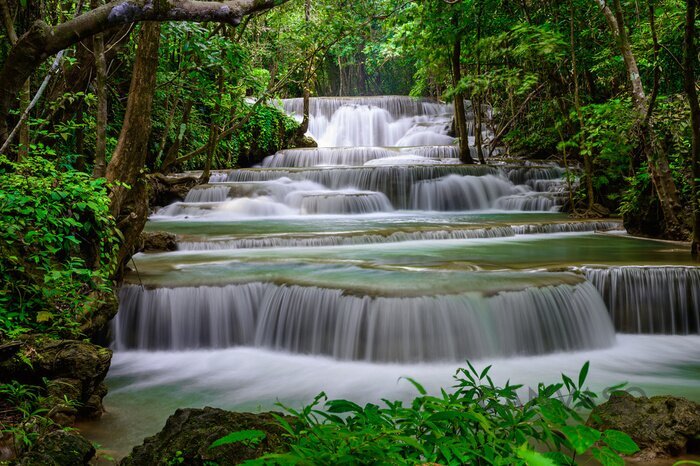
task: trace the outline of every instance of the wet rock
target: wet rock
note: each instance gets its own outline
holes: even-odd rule
[[[94,456],[96,452],[92,444],[86,439],[74,431],[57,430],[42,437],[36,442],[30,450],[17,459],[17,464],[21,466],[73,466],[88,465],[90,461]]]
[[[314,148],[318,147],[318,143],[311,137],[307,135],[304,135],[297,138],[294,142],[294,146],[297,148]]]
[[[5,351],[0,359],[0,383],[16,380],[22,383],[46,388],[47,397],[45,405],[53,419],[63,425],[72,424],[78,417],[89,419],[100,417],[103,411],[102,399],[108,391],[103,382],[109,368],[112,354],[110,350],[85,341],[69,340],[51,340],[46,338],[29,336],[5,346],[12,345],[13,351]]]
[[[145,232],[141,234],[140,242],[141,240],[141,246],[139,250],[142,252],[157,252],[174,251],[178,248],[175,234],[164,232]]]
[[[637,455],[645,459],[652,459],[658,456],[676,456],[700,451],[700,405],[683,398],[670,396],[642,397],[635,397],[625,392],[615,392],[608,401],[596,407],[592,412],[588,422],[591,426],[600,430],[613,429],[627,433],[637,444],[641,450]]]
[[[283,452],[287,447],[283,429],[270,413],[255,414],[251,413],[237,413],[208,407],[203,409],[179,409],[167,421],[163,430],[154,436],[145,439],[143,444],[134,448],[130,455],[121,461],[121,466],[133,466],[165,464],[172,460],[181,462],[188,465],[198,466],[213,462],[223,465],[233,465],[249,459],[254,459],[271,452]],[[267,435],[258,444],[239,442],[210,449],[210,445],[215,441],[233,432],[244,430],[260,430]]]
[[[170,177],[160,174],[155,174],[147,176],[148,184],[148,205],[151,210],[172,204],[173,202],[182,201],[186,198],[188,192],[194,187],[203,182],[199,178],[187,176],[174,177]]]

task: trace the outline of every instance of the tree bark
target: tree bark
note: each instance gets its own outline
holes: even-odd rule
[[[3,23],[9,40],[12,46],[16,45],[19,39],[16,33],[9,5],[7,0],[0,0],[0,14],[2,14]],[[27,156],[30,141],[29,126],[27,121],[20,126],[20,133],[19,146],[17,155],[19,160]],[[20,114],[29,106],[31,92],[30,85],[30,80],[28,77],[20,90],[19,101]],[[0,140],[0,144],[5,141]]]
[[[145,181],[141,171],[145,164],[151,130],[151,114],[156,81],[156,75],[160,37],[160,22],[148,22],[143,24],[138,39],[138,45],[125,116],[117,146],[106,171],[106,178],[112,185],[110,195],[111,200],[110,209],[122,234],[122,242],[118,255],[117,278],[121,273],[126,262],[131,257],[138,237],[147,220],[148,210]]]
[[[107,98],[107,71],[106,60],[104,50],[104,33],[100,32],[93,37],[93,49],[96,71],[96,90],[97,102],[96,125],[96,136],[93,176],[95,178],[101,178],[105,176],[106,172],[106,131],[108,115]],[[92,0],[92,8],[98,7],[98,0]]]
[[[51,26],[42,21],[36,21],[11,50],[0,72],[0,80],[3,84],[0,88],[0,143],[4,142],[8,134],[7,115],[24,83],[41,64],[50,56],[79,42],[115,26],[144,21],[168,21],[219,22],[237,25],[244,15],[267,9],[286,2],[288,0],[232,0],[216,2],[189,0],[115,0],[56,26]]]
[[[595,202],[593,184],[593,166],[591,158],[592,154],[590,148],[586,147],[586,143],[583,131],[584,131],[585,124],[581,107],[580,92],[578,73],[577,58],[575,48],[574,8],[572,0],[569,0],[570,16],[570,41],[572,64],[572,68],[574,83],[574,102],[579,122],[580,129],[579,148],[583,155],[585,175],[586,176],[587,208],[588,213],[593,212]]]
[[[468,132],[466,124],[466,116],[463,93],[457,92],[454,96],[454,110],[456,134],[459,139],[460,159],[464,164],[473,164],[474,162],[470,154]],[[457,36],[454,43],[451,57],[452,77],[453,85],[456,90],[461,80],[461,41],[459,36]],[[453,19],[453,24],[457,24],[456,15]]]
[[[625,26],[623,12],[620,0],[613,0],[614,13],[606,0],[597,0],[622,55],[627,72],[633,104],[636,115],[635,129],[640,141],[640,147],[647,161],[651,178],[655,188],[664,218],[666,234],[670,238],[682,240],[685,234],[685,229],[680,219],[681,207],[677,189],[673,180],[668,159],[663,151],[654,149],[653,130],[651,119],[646,119],[649,112],[649,103],[643,85],[637,64]]]
[[[694,259],[700,260],[700,105],[696,85],[695,70],[697,66],[698,53],[695,41],[695,21],[697,20],[698,0],[686,0],[686,15],[684,37],[684,86],[690,108],[692,141],[692,154],[691,161],[692,165],[693,221],[693,231],[691,245],[691,253]]]
[[[482,118],[482,100],[481,95],[477,90],[472,107],[475,118],[475,144],[477,152],[477,156],[481,164],[486,164],[483,151]],[[477,21],[477,42],[481,40],[481,20],[483,12],[483,1],[479,0],[478,2]],[[477,76],[481,77],[481,58],[479,52],[476,53]]]

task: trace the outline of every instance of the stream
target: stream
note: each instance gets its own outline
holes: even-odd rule
[[[619,220],[573,220],[560,211],[569,190],[564,168],[552,163],[510,163],[493,154],[487,165],[461,166],[455,141],[450,135],[452,106],[406,97],[312,98],[309,130],[319,148],[285,150],[266,158],[260,167],[214,172],[209,184],[192,189],[185,200],[160,209],[151,216],[146,230],[172,232],[179,238],[176,252],[140,254],[134,257],[135,268],[120,291],[120,311],[113,324],[114,353],[103,420],[81,426],[86,435],[116,457],[126,456],[132,447],[158,431],[176,408],[212,406],[236,410],[270,410],[279,402],[296,408],[324,390],[331,398],[346,398],[361,402],[412,398],[417,392],[404,378],[412,376],[432,392],[452,385],[452,374],[467,358],[479,368],[492,364],[494,380],[526,384],[556,381],[560,373],[576,374],[585,361],[591,361],[590,388],[604,394],[607,387],[626,381],[632,393],[683,395],[700,402],[700,267],[693,266],[686,245],[627,236]],[[283,100],[285,110],[300,119],[302,99]]]

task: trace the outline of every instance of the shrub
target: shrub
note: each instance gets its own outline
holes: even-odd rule
[[[52,162],[40,157],[33,156],[16,163],[0,155],[0,315],[0,335],[12,337],[28,331],[38,331],[56,335],[75,335],[82,316],[90,311],[96,291],[110,292],[109,277],[116,248],[116,240],[113,220],[109,214],[109,203],[104,180],[94,180],[84,173],[73,171],[60,171]]]

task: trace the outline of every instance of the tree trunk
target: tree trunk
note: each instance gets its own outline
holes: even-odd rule
[[[691,253],[694,259],[700,260],[700,107],[696,85],[695,70],[697,66],[698,51],[695,42],[695,24],[699,0],[686,0],[686,15],[684,39],[684,86],[690,108],[692,135],[692,155],[691,159],[692,167],[692,189],[693,203],[692,207],[693,213],[693,232],[691,246]]]
[[[647,118],[649,111],[649,103],[643,85],[637,64],[625,26],[622,7],[619,0],[613,0],[614,12],[609,7],[606,0],[597,0],[623,57],[630,86],[630,90],[636,116],[636,132],[640,140],[640,147],[647,161],[651,178],[655,188],[664,217],[666,234],[669,238],[682,239],[686,233],[680,219],[681,207],[677,189],[674,182],[666,154],[654,147],[652,120]]]
[[[460,159],[464,164],[472,164],[474,163],[469,150],[469,142],[463,93],[459,92],[454,94],[454,113],[456,134],[459,139]],[[457,88],[461,79],[461,65],[460,61],[461,55],[461,42],[460,37],[457,37],[453,46],[453,52],[451,58],[452,76],[453,86]],[[453,17],[453,24],[457,23],[456,17]]]
[[[93,178],[103,178],[106,173],[106,131],[108,115],[107,98],[107,69],[104,51],[104,33],[99,33],[94,36],[93,43],[93,52],[95,61],[96,73],[96,93],[97,99],[95,156],[94,159]],[[92,8],[98,7],[98,0],[92,0]]]
[[[187,134],[190,113],[193,105],[192,99],[185,102],[181,122],[178,129],[178,134],[174,142],[168,150],[160,168],[160,173],[168,173],[178,157],[182,143]]]
[[[9,5],[7,0],[0,0],[0,7],[5,30],[12,46],[16,45],[19,39],[16,33]],[[27,155],[30,142],[29,125],[27,121],[20,126],[20,133],[19,146],[17,155],[19,161]],[[23,83],[19,98],[19,102],[20,114],[28,107],[31,95],[30,82],[29,78]]]
[[[570,41],[572,64],[572,68],[574,83],[574,102],[580,128],[579,149],[583,155],[585,175],[586,179],[587,205],[588,214],[593,212],[595,202],[593,184],[593,174],[592,153],[585,140],[584,131],[585,124],[581,107],[580,92],[578,73],[577,58],[575,48],[574,8],[572,0],[569,0],[570,18]]]
[[[479,161],[482,164],[486,164],[483,151],[482,120],[482,101],[480,93],[478,91],[474,97],[472,108],[475,118],[475,144]],[[483,0],[478,0],[477,21],[477,42],[481,40],[481,20],[483,12]],[[477,71],[477,76],[481,77],[481,58],[479,53],[477,52],[476,57]]]
[[[147,221],[148,209],[145,181],[141,172],[146,160],[149,139],[151,131],[151,113],[156,81],[156,75],[160,37],[160,22],[145,22],[142,26],[138,39],[138,44],[125,116],[117,146],[106,172],[106,179],[113,184],[110,196],[111,200],[110,209],[123,236],[123,240],[118,255],[117,277],[119,277],[126,262],[132,254],[139,235]]]
[[[221,127],[217,122],[221,117],[221,101],[220,98],[216,101],[214,110],[211,116],[210,132],[209,132],[207,144],[207,156],[202,175],[200,179],[200,183],[208,183],[210,175],[211,166],[220,140]],[[223,95],[225,82],[223,70],[219,70],[219,74],[217,79],[218,83],[218,95]]]
[[[232,0],[224,1],[168,0],[114,0],[106,4],[55,26],[51,26],[42,21],[36,21],[11,49],[0,71],[0,144],[4,143],[9,133],[7,118],[10,110],[24,83],[48,57],[81,41],[119,25],[148,21],[167,21],[218,22],[237,25],[244,15],[268,9],[286,2],[288,0]]]

